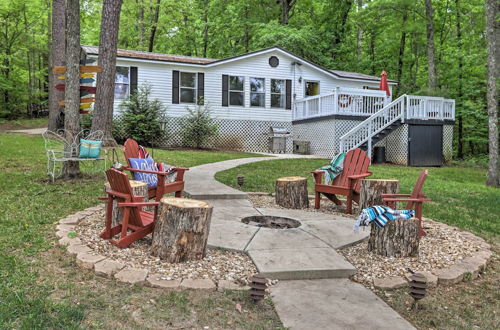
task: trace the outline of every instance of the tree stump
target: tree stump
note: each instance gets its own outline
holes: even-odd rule
[[[205,258],[211,218],[213,207],[205,202],[191,199],[167,197],[163,197],[160,202],[158,214],[153,235],[151,254],[172,263],[176,263],[191,260],[197,260]]]
[[[383,256],[392,257],[413,257],[418,255],[418,251],[420,239],[419,233],[419,220],[414,218],[410,219],[389,221],[385,227],[381,228],[372,223],[368,245],[368,250]]]
[[[148,200],[148,187],[147,183],[141,181],[129,180],[130,184],[132,188],[133,194],[136,196],[145,196],[144,201],[147,202]],[[115,200],[113,201],[112,222],[112,226],[117,225],[122,219],[123,214],[121,209],[117,207],[117,201]],[[154,207],[147,207],[149,208],[144,207],[143,210],[148,210],[146,211],[154,212]],[[105,183],[104,188],[105,192],[110,189],[109,183]]]
[[[309,205],[308,193],[307,188],[307,179],[303,177],[284,177],[276,180],[276,192],[275,196],[276,204],[286,208],[296,209],[300,209],[307,208]]]
[[[366,179],[362,179],[360,187],[360,196],[359,209],[360,213],[363,209],[373,206],[378,205],[383,205],[382,194],[395,194],[399,193],[400,185],[398,180],[367,179]]]

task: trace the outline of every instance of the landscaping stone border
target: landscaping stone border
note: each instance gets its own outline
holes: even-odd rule
[[[476,279],[485,268],[490,261],[492,256],[491,247],[485,240],[471,233],[459,230],[461,235],[473,241],[476,241],[480,246],[480,250],[476,251],[472,256],[465,258],[460,262],[445,268],[439,269],[435,269],[425,272],[418,272],[425,276],[430,288],[439,285],[447,286],[459,283],[466,280]],[[407,286],[411,274],[407,274],[405,277],[397,276],[374,279],[373,284],[375,288],[386,290],[391,290]],[[434,220],[423,218],[424,222],[435,222]],[[441,224],[449,227],[456,228],[442,223]]]
[[[65,248],[69,254],[76,257],[76,263],[79,268],[92,271],[99,276],[109,278],[113,278],[118,281],[129,284],[142,285],[154,288],[183,289],[208,290],[215,290],[222,291],[226,289],[231,290],[248,290],[249,286],[242,286],[227,280],[222,280],[216,283],[210,279],[185,279],[163,280],[156,274],[149,274],[148,269],[133,268],[127,267],[122,263],[104,256],[93,254],[92,249],[82,243],[78,237],[74,237],[70,234],[75,232],[76,225],[86,217],[104,209],[104,204],[88,208],[84,210],[68,216],[60,220],[56,226],[56,230],[55,234],[58,239],[58,245]]]

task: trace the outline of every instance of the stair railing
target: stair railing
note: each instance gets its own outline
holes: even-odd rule
[[[343,153],[353,149],[357,148],[367,141],[368,144],[368,155],[372,155],[372,138],[393,123],[399,120],[404,121],[405,115],[405,109],[406,93],[385,106],[380,110],[372,115],[349,131],[340,138],[340,153]]]

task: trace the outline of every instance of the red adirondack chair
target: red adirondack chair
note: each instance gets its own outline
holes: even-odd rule
[[[109,239],[111,243],[121,248],[125,248],[134,242],[153,232],[154,222],[156,217],[158,202],[143,202],[143,196],[134,196],[127,174],[112,168],[106,171],[106,175],[108,179],[111,189],[107,191],[107,197],[102,197],[99,199],[107,200],[106,219],[106,226],[105,231],[101,233],[100,237],[104,239]],[[117,200],[119,208],[123,208],[123,217],[119,224],[112,227],[112,222],[113,200]],[[141,210],[146,206],[155,206],[155,211],[154,213]],[[116,241],[111,238],[120,233],[120,238]]]
[[[358,148],[358,149],[351,150],[345,155],[343,166],[343,170],[333,181],[331,185],[322,183],[322,177],[325,172],[317,170],[312,172],[315,180],[315,208],[319,210],[320,206],[321,193],[322,194],[339,206],[343,203],[335,195],[339,195],[347,196],[346,209],[346,213],[352,214],[352,201],[359,203],[360,180],[373,174],[368,169],[370,163],[370,159],[364,151]]]
[[[422,226],[422,221],[423,203],[427,202],[432,200],[428,198],[422,193],[422,189],[429,171],[426,169],[421,172],[417,180],[413,190],[411,194],[382,194],[382,198],[384,203],[388,206],[395,209],[397,208],[397,202],[407,202],[405,209],[414,209],[416,218],[418,218],[420,222],[420,226],[419,235],[423,236],[427,235]]]
[[[167,174],[166,172],[142,170],[132,168],[130,163],[129,158],[140,158],[139,151],[139,146],[135,140],[131,139],[127,139],[124,145],[125,149],[124,154],[129,166],[123,168],[133,173],[135,172],[157,174],[158,185],[154,187],[149,187],[148,192],[148,196],[150,199],[154,197],[158,203],[163,196],[163,195],[169,193],[175,193],[175,197],[182,197],[182,193],[184,188],[184,172],[190,169],[187,168],[177,167],[172,168],[176,171],[176,178],[174,182],[169,183],[165,183]]]

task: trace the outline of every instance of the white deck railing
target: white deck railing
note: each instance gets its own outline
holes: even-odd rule
[[[319,117],[336,114],[358,116],[363,116],[370,115],[377,112],[390,102],[390,98],[387,98],[384,91],[347,88],[336,88],[333,93],[319,95],[296,100],[292,118],[295,120]]]
[[[391,102],[391,98],[387,98],[384,91],[358,89],[350,88],[336,88],[333,93],[319,95],[296,100],[293,113],[293,120],[297,120],[320,117],[337,114],[341,115],[364,116],[370,116],[379,111]],[[431,119],[442,120],[454,120],[455,116],[455,101],[451,99],[447,99],[440,97],[405,95],[407,99],[405,104],[406,108],[405,119],[416,119],[427,120]]]
[[[441,97],[418,96],[408,95],[407,98],[407,110],[406,119],[418,119],[427,120],[431,119],[442,120],[449,119],[454,120],[455,116],[455,101],[451,99],[445,99]]]

